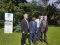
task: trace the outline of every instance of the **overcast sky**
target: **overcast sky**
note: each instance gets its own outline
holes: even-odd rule
[[[58,1],[56,0],[49,0],[48,4],[53,4],[51,3]],[[31,2],[33,0],[28,0],[26,1]],[[37,1],[39,0],[35,0]]]
[[[56,0],[49,0],[48,4],[52,4],[53,3],[58,1]]]
[[[48,4],[52,5],[52,3],[57,2],[57,0],[49,0],[48,3]],[[60,4],[56,6],[58,7],[56,8],[60,8]],[[26,1],[31,2],[33,0],[28,0]],[[41,0],[40,0],[40,4],[43,4]],[[37,1],[39,0],[35,0]]]

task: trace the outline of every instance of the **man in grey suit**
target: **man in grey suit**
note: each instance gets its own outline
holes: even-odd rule
[[[26,45],[26,37],[28,33],[28,31],[29,25],[27,20],[28,18],[28,14],[24,14],[24,18],[21,22],[21,24],[22,34],[21,45]]]
[[[40,36],[41,40],[42,41],[43,41],[48,44],[47,41],[47,35],[46,35],[48,28],[48,24],[46,19],[45,21],[45,16],[43,16],[43,19],[40,24],[40,28],[41,38]],[[44,38],[43,40],[43,36],[44,34]]]
[[[31,45],[31,41],[33,41],[34,45],[36,45],[36,36],[37,24],[35,21],[35,17],[32,17],[32,20],[29,24],[29,28],[30,34],[29,41],[29,45]]]

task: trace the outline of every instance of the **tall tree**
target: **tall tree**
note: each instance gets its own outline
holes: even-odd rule
[[[25,0],[12,0],[12,1],[16,6],[20,3],[27,3],[27,1]]]

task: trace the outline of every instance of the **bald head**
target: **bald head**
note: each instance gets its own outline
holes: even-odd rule
[[[25,20],[26,19],[28,19],[28,14],[26,12],[24,15]]]

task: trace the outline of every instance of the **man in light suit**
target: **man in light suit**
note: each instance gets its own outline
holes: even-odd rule
[[[30,34],[29,41],[29,45],[31,45],[31,40],[34,44],[35,45],[36,45],[36,36],[37,24],[35,21],[35,17],[32,17],[32,20],[29,24],[29,28]]]
[[[43,41],[48,44],[47,41],[47,35],[46,34],[48,29],[48,25],[47,20],[46,21],[44,16],[43,15],[43,19],[40,24],[40,31],[41,37],[41,41]],[[44,35],[45,36],[43,36],[43,35]],[[44,40],[43,38],[44,37]]]
[[[26,37],[28,33],[29,26],[28,22],[27,18],[28,20],[28,14],[24,14],[24,18],[21,22],[21,24],[22,34],[21,45],[26,45]]]

